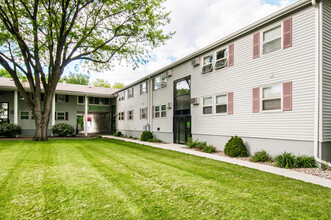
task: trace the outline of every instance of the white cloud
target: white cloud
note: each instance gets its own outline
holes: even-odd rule
[[[104,78],[108,80],[112,83],[117,82],[122,82],[127,85],[143,76],[153,72],[173,62],[171,59],[179,59],[209,44],[214,42],[223,37],[236,31],[241,28],[278,10],[297,0],[281,0],[273,1],[279,4],[266,3],[270,1],[254,0],[173,0],[169,0],[164,4],[171,13],[171,24],[166,27],[165,30],[177,31],[174,37],[163,46],[153,51],[153,60],[146,65],[134,70],[129,67],[117,65],[113,71],[92,74],[92,80],[99,78]]]

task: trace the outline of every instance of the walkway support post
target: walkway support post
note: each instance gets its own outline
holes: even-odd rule
[[[16,89],[14,92],[14,124],[16,124],[17,126],[18,122],[18,92]]]
[[[87,126],[88,116],[88,97],[86,94],[85,99],[85,110],[84,125],[84,130],[85,136],[88,136]]]

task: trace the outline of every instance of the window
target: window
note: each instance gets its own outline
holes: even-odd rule
[[[159,118],[160,116],[160,106],[155,106],[155,118]]]
[[[93,97],[88,97],[88,104],[95,104],[95,98]]]
[[[205,97],[207,98],[203,98],[203,114],[205,115],[212,114],[212,97]]]
[[[225,67],[227,63],[227,49],[222,49],[224,50],[221,50],[217,52],[216,51],[216,56],[215,69],[219,69]]]
[[[133,120],[133,110],[132,110],[128,112],[129,114],[129,120]]]
[[[210,71],[212,71],[212,67],[213,57],[212,55],[207,55],[209,56],[205,56],[203,59],[203,64],[202,73],[212,72]]]
[[[146,81],[142,83],[141,84],[141,93],[147,93],[147,82]]]
[[[85,104],[85,97],[83,96],[78,96],[77,99],[78,104]]]
[[[146,108],[142,108],[141,111],[141,117],[142,119],[146,119]]]
[[[276,110],[281,109],[281,92],[282,88],[281,84],[279,84],[277,85],[271,86],[262,88],[262,110]]]
[[[120,101],[124,100],[124,95],[125,95],[123,91],[122,93],[118,93],[118,100]]]
[[[7,122],[9,119],[9,103],[4,102],[0,102],[0,122],[5,121]]]
[[[216,96],[216,114],[225,113],[227,113],[227,96],[225,93],[224,95],[220,95]]]
[[[263,54],[265,54],[281,49],[281,26],[278,26],[264,32],[263,33]]]
[[[154,90],[156,90],[167,86],[167,78],[166,74],[163,74],[154,78]]]
[[[119,120],[124,120],[124,112],[119,112],[118,119]]]
[[[161,105],[161,117],[166,117],[166,112],[167,114],[166,109],[166,105]]]
[[[167,78],[166,74],[162,74],[161,77],[161,87],[163,88],[167,86]]]
[[[133,86],[132,88],[128,89],[128,98],[133,98]]]
[[[28,120],[29,118],[29,111],[21,111],[20,114],[20,119],[24,120]]]
[[[57,102],[65,102],[66,100],[66,99],[65,95],[57,94]]]
[[[63,112],[56,112],[56,120],[65,120],[65,113]]]

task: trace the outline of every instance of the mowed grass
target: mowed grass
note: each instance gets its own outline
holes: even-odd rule
[[[217,161],[184,154],[116,140],[94,139],[96,140],[52,140],[46,143],[38,143],[31,141],[0,141],[0,219],[224,219],[331,219],[331,189],[259,171]]]

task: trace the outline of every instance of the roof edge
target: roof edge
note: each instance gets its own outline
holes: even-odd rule
[[[224,37],[217,41],[206,46],[174,62],[155,71],[131,83],[115,92],[113,93],[115,94],[127,89],[148,79],[166,71],[192,59],[200,55],[226,43],[240,37],[261,27],[273,21],[278,19],[283,16],[303,8],[312,4],[311,0],[301,0],[290,5],[271,14],[249,25],[244,27],[233,33]]]

